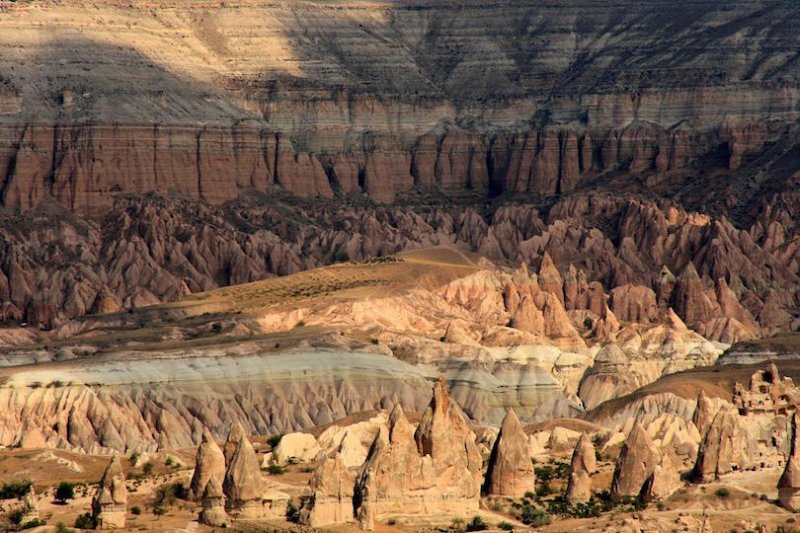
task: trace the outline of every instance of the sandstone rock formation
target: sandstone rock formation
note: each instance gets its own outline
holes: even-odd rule
[[[592,481],[591,476],[595,471],[597,467],[596,460],[595,449],[588,435],[584,432],[579,439],[572,456],[569,475],[568,483],[565,496],[567,500],[572,503],[585,502],[591,498],[592,492]]]
[[[19,522],[21,524],[25,524],[34,521],[38,521],[40,517],[38,502],[34,488],[32,485],[28,491],[22,499],[22,507],[21,505],[22,516]]]
[[[698,396],[694,413],[692,417],[692,421],[702,437],[706,434],[712,422],[717,411],[709,398],[702,388]]]
[[[722,408],[717,412],[704,437],[699,449],[696,463],[692,471],[692,479],[699,483],[706,483],[717,480],[722,476],[733,471],[741,466],[742,456],[742,443],[739,433],[738,414],[731,408]]]
[[[105,470],[92,501],[92,513],[100,529],[116,529],[125,528],[126,524],[127,504],[127,492],[126,483],[119,456],[114,455]]]
[[[190,492],[195,499],[200,499],[206,490],[210,480],[215,479],[219,485],[224,478],[226,469],[225,456],[208,430],[204,429],[201,442],[197,451],[195,465],[195,469],[190,484]]]
[[[390,417],[389,428],[381,429],[356,480],[354,499],[357,518],[363,529],[373,529],[378,521],[397,514],[437,513],[447,515],[463,515],[476,511],[480,495],[481,461],[474,438],[463,417],[450,402],[445,381],[441,379],[434,389],[434,396],[416,431],[406,418],[401,407],[396,405]]]
[[[308,462],[316,458],[321,449],[320,448],[315,437],[308,433],[290,433],[283,435],[277,447],[273,450],[272,457],[273,461],[279,464],[284,464],[291,461]]]
[[[225,509],[225,496],[218,477],[211,477],[208,481],[202,493],[201,500],[202,509],[199,516],[200,523],[216,528],[219,527],[225,528],[231,524]]]
[[[660,453],[647,433],[640,423],[636,422],[625,440],[616,463],[611,488],[611,495],[614,499],[637,497],[640,493],[645,483],[652,475],[660,458]]]
[[[247,440],[247,433],[239,420],[234,420],[223,447],[223,453],[226,465],[230,465],[234,455],[239,445],[243,440]]]
[[[585,8],[596,24],[584,25],[559,3],[540,9],[514,1],[488,14],[478,5],[436,4],[420,22],[415,5],[386,4],[385,19],[373,20],[366,6],[291,5],[249,2],[207,6],[202,24],[193,17],[194,8],[173,0],[165,3],[177,20],[141,5],[69,6],[75,16],[62,21],[56,4],[18,5],[0,23],[1,42],[0,127],[0,203],[8,209],[0,225],[6,247],[0,253],[1,318],[46,326],[79,316],[178,298],[185,293],[284,274],[330,262],[341,251],[356,259],[432,244],[457,243],[494,260],[540,266],[543,290],[568,308],[600,314],[608,293],[613,313],[621,322],[652,320],[654,300],[661,312],[672,306],[692,328],[724,341],[790,327],[798,302],[772,296],[768,287],[791,287],[798,279],[793,171],[772,172],[796,143],[797,72],[781,59],[794,51],[793,34],[782,24],[766,37],[744,7],[704,2],[680,31],[666,32],[658,21],[673,15],[677,0],[647,7],[628,1],[622,12],[602,4]],[[685,31],[723,50],[736,24],[753,37],[738,54],[712,60],[686,45]],[[504,193],[550,197],[546,205],[508,203],[484,212],[483,199]],[[380,202],[425,198],[423,207],[356,206],[352,199],[363,193]],[[451,32],[431,32],[422,44],[407,29],[451,23]],[[781,4],[770,7],[770,20],[791,20],[792,10]],[[584,61],[585,48],[566,45],[569,40],[598,44],[592,60]],[[295,217],[284,217],[288,195],[326,200],[288,204]],[[497,45],[496,39],[520,42],[524,55]],[[128,32],[115,31],[116,20],[132,21]],[[86,26],[104,38],[90,39],[79,34]],[[177,35],[195,35],[197,51]],[[533,20],[525,33],[510,22]],[[643,54],[642,34],[657,53]],[[467,199],[466,207],[451,205],[449,197]],[[607,34],[623,36],[613,46],[604,39]],[[122,68],[105,69],[108,56]],[[473,43],[452,53],[454,42]],[[759,75],[762,64],[780,65]],[[665,73],[661,60],[676,66]],[[123,104],[118,87],[127,86]]]
[[[320,455],[314,473],[309,483],[311,494],[303,503],[300,513],[300,523],[313,527],[320,527],[328,525],[354,521],[354,477],[351,472],[343,462],[341,454],[337,451],[330,454]]]
[[[673,462],[670,458],[669,454],[661,454],[659,462],[654,468],[652,473],[643,486],[639,495],[640,500],[648,502],[664,499],[668,497],[682,486],[680,475]]]
[[[535,474],[528,447],[528,439],[513,409],[509,409],[500,429],[489,459],[484,486],[484,492],[489,495],[516,498],[520,498],[527,492],[534,491]]]
[[[795,413],[792,417],[791,422],[791,446],[790,451],[785,468],[778,482],[779,501],[780,505],[793,512],[800,510],[800,432],[798,429],[798,414]]]
[[[233,517],[250,519],[259,518],[263,516],[262,499],[264,490],[261,476],[260,465],[252,445],[245,435],[243,435],[228,463],[222,487],[226,500],[225,504],[228,514]]]

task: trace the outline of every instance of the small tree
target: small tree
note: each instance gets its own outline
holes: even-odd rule
[[[466,526],[466,531],[470,532],[479,531],[484,531],[488,529],[488,526],[479,515],[475,515],[472,519]]]
[[[96,529],[97,525],[97,521],[90,513],[85,513],[80,515],[76,518],[75,525],[76,528],[89,530]]]
[[[74,488],[74,484],[66,481],[62,481],[57,487],[55,493],[55,500],[61,504],[65,504],[69,500],[74,499],[75,495]]]

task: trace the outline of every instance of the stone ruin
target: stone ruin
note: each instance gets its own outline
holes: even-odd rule
[[[796,409],[797,405],[800,401],[800,390],[794,384],[791,378],[781,376],[776,365],[772,363],[764,369],[758,371],[752,375],[748,388],[737,382],[734,386],[733,401],[741,416],[766,416],[791,415]]]

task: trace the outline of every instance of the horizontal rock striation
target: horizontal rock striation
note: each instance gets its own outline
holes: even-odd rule
[[[409,191],[440,191],[451,196],[473,194],[486,197],[507,193],[525,193],[546,196],[566,194],[596,182],[606,172],[646,173],[653,184],[669,179],[669,171],[689,171],[687,164],[709,153],[719,154],[721,169],[738,169],[743,153],[759,147],[770,133],[761,128],[752,133],[751,126],[719,126],[710,130],[692,131],[637,121],[624,127],[611,129],[554,124],[517,132],[485,133],[453,128],[439,134],[423,133],[408,143],[384,131],[355,133],[360,138],[334,150],[323,146],[320,152],[304,151],[292,135],[262,125],[203,126],[144,124],[24,124],[0,127],[0,200],[5,207],[28,210],[50,196],[72,211],[82,215],[103,215],[111,209],[115,196],[153,192],[174,193],[215,204],[233,200],[250,191],[269,193],[276,187],[302,197],[331,198],[334,194],[347,195],[365,194],[379,202],[393,202],[399,194]]]

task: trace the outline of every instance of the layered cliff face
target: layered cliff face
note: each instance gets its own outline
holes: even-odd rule
[[[89,313],[176,299],[187,293],[284,274],[328,263],[338,251],[357,258],[434,244],[462,244],[496,261],[538,266],[547,250],[569,286],[569,299],[585,284],[597,315],[599,292],[612,293],[610,307],[621,320],[650,321],[656,308],[672,306],[688,325],[705,336],[733,342],[758,330],[786,330],[794,322],[798,259],[796,212],[798,82],[797,63],[785,59],[794,49],[795,10],[783,1],[759,9],[745,2],[723,8],[714,2],[693,3],[690,17],[680,2],[535,6],[513,0],[488,8],[481,3],[285,2],[239,2],[163,2],[156,11],[147,1],[89,6],[79,1],[5,5],[0,29],[0,201],[3,207],[0,291],[3,317],[45,325]],[[700,280],[680,287],[673,303],[670,284],[693,262]],[[315,201],[308,205],[281,201],[287,194]],[[143,198],[152,192],[178,199],[168,201]]]
[[[168,3],[153,11],[147,2],[108,3],[90,8],[81,2],[10,6],[0,25],[2,89],[0,93],[0,172],[3,206],[29,209],[49,195],[77,213],[95,215],[109,211],[114,194],[174,191],[213,203],[234,199],[241,190],[269,191],[274,185],[302,196],[364,193],[384,203],[409,190],[440,190],[450,195],[520,193],[550,196],[588,187],[604,187],[620,176],[630,189],[703,188],[714,173],[733,174],[764,144],[784,132],[796,117],[798,102],[798,66],[785,58],[794,51],[794,9],[784,1],[759,9],[749,3],[722,8],[715,1],[692,4],[690,17],[681,2],[664,2],[653,6],[627,1],[616,7],[593,3],[538,6],[512,1],[488,8],[482,4],[352,2],[332,6],[311,2]]]

